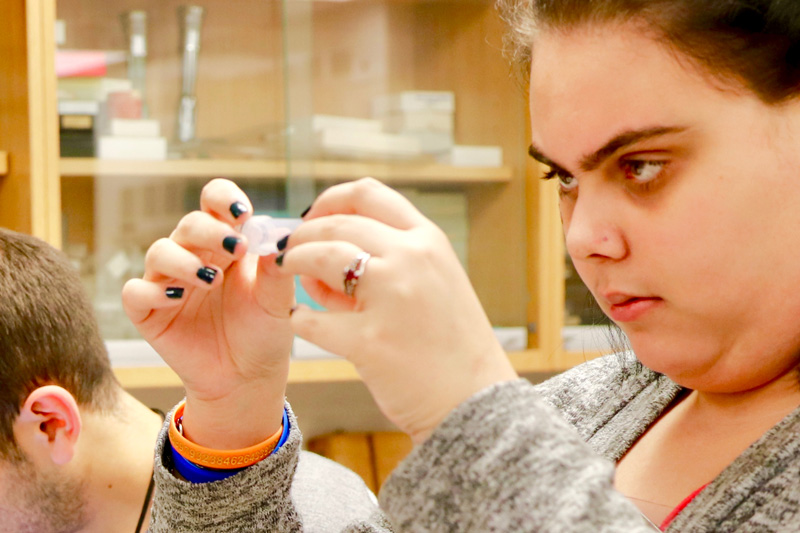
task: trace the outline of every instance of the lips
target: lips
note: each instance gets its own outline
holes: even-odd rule
[[[610,293],[603,296],[608,305],[608,314],[610,318],[616,322],[630,322],[642,319],[645,315],[661,306],[664,302],[661,298],[649,296],[636,296],[620,293]]]

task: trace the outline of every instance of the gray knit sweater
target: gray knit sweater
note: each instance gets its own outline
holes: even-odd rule
[[[428,441],[414,449],[395,471],[381,490],[381,508],[358,476],[331,461],[300,450],[301,436],[293,416],[290,438],[281,449],[266,460],[226,480],[207,484],[189,484],[170,475],[170,455],[164,452],[166,426],[158,443],[155,474],[157,489],[151,530],[156,533],[211,532],[287,532],[291,531],[408,532],[652,532],[633,504],[613,489],[614,464],[674,398],[681,388],[665,377],[642,368],[630,357],[609,356],[580,366],[535,387],[523,380],[494,386],[475,395],[450,414]],[[751,446],[685,508],[669,527],[667,532],[800,532],[800,410],[795,411]]]

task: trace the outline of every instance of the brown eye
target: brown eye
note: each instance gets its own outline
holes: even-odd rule
[[[578,183],[577,178],[568,173],[558,169],[553,169],[546,173],[543,179],[547,180],[554,179],[558,179],[560,189],[563,191],[568,191],[577,187]]]
[[[666,164],[666,161],[656,160],[630,160],[623,163],[623,169],[625,173],[625,178],[641,183],[648,183],[653,181],[660,176]]]
[[[578,179],[570,174],[562,173],[558,173],[557,177],[558,177],[560,187],[564,190],[571,190],[577,187],[578,183]]]

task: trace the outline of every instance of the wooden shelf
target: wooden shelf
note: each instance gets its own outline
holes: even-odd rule
[[[4,151],[0,151],[0,176],[5,176],[8,172],[8,153]]]
[[[103,160],[91,158],[60,158],[60,170],[62,177],[101,176],[147,176],[192,177],[265,178],[284,179],[288,174],[314,177],[321,180],[345,180],[368,176],[388,182],[426,182],[462,184],[503,183],[511,181],[514,169],[506,166],[493,168],[473,167],[458,167],[438,164],[331,161],[290,162],[278,160],[197,159],[154,161],[133,161]]]
[[[339,359],[315,359],[292,361],[290,368],[289,383],[333,382],[352,381],[360,379],[354,368],[349,362]],[[181,387],[182,383],[172,369],[167,366],[158,366],[156,367],[128,367],[114,368],[114,372],[122,385],[125,389],[166,388]]]

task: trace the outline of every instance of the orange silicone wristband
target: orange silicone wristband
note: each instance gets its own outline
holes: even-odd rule
[[[178,426],[183,415],[185,402],[181,402],[171,417],[169,431],[169,439],[174,449],[186,459],[199,466],[216,469],[238,469],[247,467],[257,463],[270,455],[275,448],[282,435],[282,428],[266,440],[256,445],[247,448],[235,450],[217,450],[204,447],[193,443],[184,436]]]

